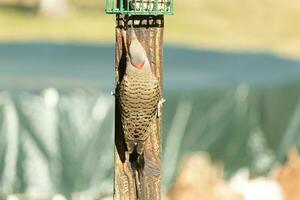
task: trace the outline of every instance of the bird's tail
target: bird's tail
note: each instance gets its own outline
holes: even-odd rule
[[[137,170],[142,172],[144,168],[145,165],[144,154],[139,154],[136,161],[137,163]]]
[[[136,170],[135,175],[136,173],[136,178],[137,194],[139,200],[142,195],[142,185],[143,179],[144,173],[143,175],[143,170],[145,163],[144,158],[144,154],[138,154],[138,156],[136,162]]]

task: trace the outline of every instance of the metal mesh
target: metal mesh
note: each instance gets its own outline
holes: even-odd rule
[[[109,14],[121,14],[140,15],[173,15],[174,11],[173,10],[173,0],[106,0],[106,13]]]

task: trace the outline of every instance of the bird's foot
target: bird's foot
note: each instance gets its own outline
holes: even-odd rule
[[[162,106],[163,104],[166,100],[163,98],[159,101],[158,106],[157,113],[157,117],[160,118],[162,114]]]

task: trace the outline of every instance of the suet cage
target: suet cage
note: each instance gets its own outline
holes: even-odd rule
[[[106,0],[106,13],[109,14],[119,14],[138,15],[173,15],[174,13],[173,4],[173,0]]]

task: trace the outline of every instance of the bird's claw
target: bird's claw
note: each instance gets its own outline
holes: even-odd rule
[[[157,117],[159,117],[157,118],[161,117],[162,113],[162,106],[165,101],[166,101],[163,97],[158,103]]]

